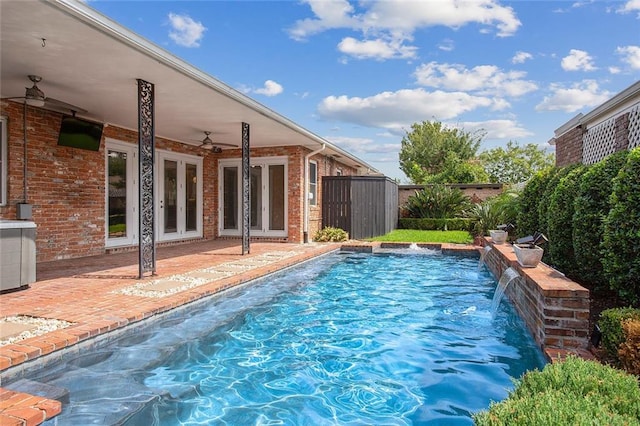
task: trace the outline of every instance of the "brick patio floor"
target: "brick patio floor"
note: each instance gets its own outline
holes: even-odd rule
[[[0,295],[0,321],[9,317],[32,317],[65,321],[71,326],[0,346],[0,387],[4,376],[13,376],[23,366],[48,354],[65,349],[92,338],[248,281],[337,249],[338,244],[293,244],[252,242],[250,255],[241,256],[241,243],[237,240],[216,240],[159,248],[157,252],[156,275],[138,279],[138,251],[42,263],[37,265],[37,282],[26,289]],[[0,425],[36,425],[61,412],[61,402],[0,388]],[[26,329],[33,330],[33,326],[25,325],[19,326],[0,322],[0,340],[9,335]],[[126,294],[127,289],[142,287],[142,295]],[[216,273],[216,268],[234,272]],[[165,291],[170,293],[153,293],[157,291]],[[192,287],[184,288],[185,282]]]

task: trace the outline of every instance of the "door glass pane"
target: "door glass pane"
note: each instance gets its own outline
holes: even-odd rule
[[[251,166],[251,181],[250,185],[251,195],[251,229],[256,230],[262,230],[262,166]]]
[[[269,165],[269,225],[270,230],[285,230],[285,186],[284,165]]]
[[[108,238],[119,238],[127,236],[127,222],[126,218],[127,212],[127,178],[126,174],[127,168],[127,153],[110,150],[108,152],[108,207]]]
[[[164,229],[164,233],[173,233],[177,232],[177,161],[164,160]]]
[[[224,167],[223,172],[223,223],[224,229],[238,229],[237,223],[238,209],[238,201],[237,196],[238,192],[238,167]]]
[[[197,195],[197,166],[194,164],[186,164],[185,173],[185,185],[186,189],[185,193],[186,219],[185,217],[186,227],[186,231],[197,231],[197,208],[198,204]]]
[[[311,161],[309,164],[309,194],[308,194],[310,205],[317,206],[317,163]]]

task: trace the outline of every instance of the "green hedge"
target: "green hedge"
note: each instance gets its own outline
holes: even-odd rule
[[[472,227],[472,220],[467,218],[438,219],[434,218],[399,218],[398,229],[432,230],[458,230],[469,231]]]
[[[636,319],[640,320],[640,309],[628,308],[618,308],[608,309],[601,312],[598,322],[601,333],[601,342],[602,346],[610,357],[614,360],[619,361],[618,354],[618,350],[621,344],[625,341],[625,337],[622,324],[625,320],[632,319]]]
[[[519,198],[520,202],[517,225],[517,235],[521,237],[538,231],[544,233],[550,239],[545,248],[543,260],[591,289],[597,289],[605,286],[617,292],[618,296],[630,304],[640,304],[640,147],[629,151],[619,152],[592,166],[574,165],[538,173],[528,182]]]
[[[519,206],[517,218],[517,233],[520,237],[533,234],[541,229],[539,219],[539,205],[546,188],[548,181],[554,176],[557,171],[554,167],[537,173],[532,177],[523,190],[519,198]]]
[[[640,425],[640,389],[637,378],[615,369],[596,362],[583,360],[576,357],[569,357],[565,361],[547,365],[542,371],[534,371],[526,373],[521,380],[517,381],[515,390],[511,392],[506,400],[491,405],[489,410],[473,415],[476,426],[505,426],[520,425],[543,426],[574,425]]]
[[[547,246],[549,262],[555,267],[571,277],[575,277],[577,271],[575,257],[573,247],[573,226],[574,204],[581,178],[585,171],[585,166],[579,166],[574,168],[565,176],[560,179],[549,199],[548,218],[547,217],[548,231],[547,236],[552,243]]]
[[[610,209],[610,197],[612,190],[612,182],[626,161],[628,151],[620,151],[589,167],[581,179],[574,205],[573,226],[573,246],[576,262],[576,273],[582,283],[591,288],[608,288],[602,264],[602,248],[606,217]]]
[[[640,147],[629,152],[626,162],[613,181],[613,189],[610,200],[611,207],[605,223],[603,250],[603,268],[611,288],[617,292],[619,296],[633,304],[640,302]]]

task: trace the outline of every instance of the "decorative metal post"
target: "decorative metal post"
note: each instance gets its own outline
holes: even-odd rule
[[[243,122],[242,125],[242,207],[242,255],[250,253],[250,169],[250,127],[248,123]]]
[[[139,178],[139,278],[142,278],[146,271],[155,274],[156,266],[155,228],[154,193],[154,148],[155,142],[154,119],[154,85],[138,78],[138,133],[139,137],[138,144]]]

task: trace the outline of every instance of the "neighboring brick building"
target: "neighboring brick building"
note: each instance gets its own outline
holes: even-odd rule
[[[313,235],[321,224],[322,176],[378,173],[366,163],[122,27],[82,3],[3,2],[2,33],[3,37],[0,114],[0,220],[31,219],[37,225],[36,242],[38,262],[100,254],[111,251],[129,250],[138,246],[141,219],[150,222],[139,209],[139,198],[153,198],[156,243],[169,244],[217,238],[240,238],[243,234],[243,204],[250,199],[250,237],[298,243]],[[138,157],[139,129],[147,119],[152,123],[152,178],[154,189],[144,192],[146,181],[138,176],[145,166]],[[87,134],[99,128],[97,141],[89,143],[63,139],[65,122],[90,126]],[[215,149],[201,147],[206,131],[210,130]],[[243,157],[242,143],[249,140],[250,153]],[[151,95],[142,92],[146,82],[155,89]],[[243,176],[252,182],[250,191],[244,191]],[[153,118],[142,117],[141,107],[153,112]],[[246,174],[242,175],[243,158],[251,163]],[[31,74],[43,72],[42,81]]]
[[[586,114],[579,114],[557,129],[554,137],[548,142],[556,147],[556,166],[560,167],[577,163],[592,164],[615,152],[640,146],[640,80],[606,102]]]

